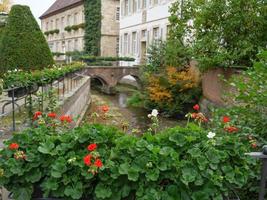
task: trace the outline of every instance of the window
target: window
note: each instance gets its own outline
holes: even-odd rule
[[[53,49],[54,45],[53,42],[49,42],[51,43],[48,43],[49,47],[52,52],[54,52]]]
[[[70,26],[71,24],[70,19],[71,21],[71,15],[68,15],[67,18],[67,26]]]
[[[74,50],[77,51],[78,49],[78,39],[75,39],[74,44]]]
[[[74,16],[74,25],[78,24],[78,13],[75,13]]]
[[[56,21],[55,28],[58,29],[59,23],[59,19],[56,19]]]
[[[154,5],[158,5],[158,1],[160,0],[154,0]]]
[[[48,31],[49,29],[49,22],[46,22],[46,26],[45,30]]]
[[[140,11],[141,7],[141,0],[138,0],[138,8]]]
[[[117,56],[119,53],[119,49],[120,45],[119,47],[120,43],[120,40],[118,36],[116,39],[116,52]]]
[[[72,50],[72,41],[70,39],[68,42],[68,48],[67,48],[70,53]]]
[[[56,52],[60,52],[59,48],[60,44],[58,41],[56,44]]]
[[[158,28],[153,28],[153,40],[159,40],[159,28],[157,27]]]
[[[137,10],[137,0],[133,0],[133,12],[134,14]]]
[[[120,7],[116,7],[116,20],[119,21],[120,19]]]
[[[136,32],[133,32],[132,35],[132,54],[136,54],[137,46],[137,36]]]
[[[62,31],[64,31],[65,25],[65,17],[62,17],[61,20]]]
[[[53,24],[54,23],[52,19],[51,21],[51,22],[50,26],[51,24],[50,30],[53,30],[54,29]]]
[[[128,15],[129,7],[129,0],[125,0],[125,5],[124,9],[125,13],[124,11],[126,17]]]
[[[147,8],[147,0],[142,0],[142,8],[145,9]]]
[[[126,32],[124,35],[124,54],[128,54],[128,35]]]

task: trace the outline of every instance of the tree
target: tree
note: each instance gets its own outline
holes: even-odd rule
[[[4,74],[3,73],[8,70],[19,69],[30,71],[28,70],[41,69],[49,66],[54,63],[50,50],[42,32],[41,31],[28,6],[14,5],[11,9],[4,32],[2,36],[2,41],[0,44],[0,74]]]
[[[0,0],[0,12],[9,12],[12,2],[11,0]]]
[[[184,0],[182,6],[179,0],[174,4],[171,10],[172,15],[170,19],[173,28],[172,37],[181,39],[190,44],[189,47],[191,49],[192,57],[197,59],[201,68],[206,69],[213,67],[217,67],[252,66],[252,60],[256,58],[258,51],[266,46],[267,40],[267,11],[266,13],[267,3],[263,0],[222,0]]]

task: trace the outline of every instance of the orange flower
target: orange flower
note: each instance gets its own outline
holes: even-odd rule
[[[223,117],[223,122],[226,123],[230,122],[230,117],[226,116]]]
[[[20,147],[19,146],[17,143],[13,143],[9,145],[9,149],[12,150],[16,150]]]
[[[51,112],[50,114],[49,112],[47,116],[50,118],[56,118],[56,113]]]
[[[103,112],[105,113],[109,111],[109,107],[110,106],[105,105],[101,106],[102,113]]]
[[[61,116],[60,119],[61,122],[66,122],[71,123],[72,121],[72,120],[71,116],[67,115],[63,115],[65,116]]]
[[[86,155],[84,158],[84,161],[85,165],[90,166],[91,164],[91,157],[93,157],[89,154],[90,155]]]
[[[91,144],[87,147],[88,151],[93,151],[97,148],[97,144],[93,143],[95,144]]]
[[[232,133],[238,132],[238,128],[233,126],[228,126],[230,127],[226,127],[224,128],[227,132]]]
[[[101,160],[99,159],[97,159],[94,164],[96,167],[101,168],[103,165]]]
[[[37,120],[39,117],[40,116],[42,115],[42,112],[38,111],[36,112],[35,113],[33,117],[33,120]]]

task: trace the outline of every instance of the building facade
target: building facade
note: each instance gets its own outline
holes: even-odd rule
[[[84,51],[84,36],[85,32],[84,29],[85,23],[84,4],[84,0],[58,0],[40,17],[41,21],[41,26],[42,30],[46,36],[49,46],[52,52],[64,53],[68,52],[79,51]],[[118,46],[119,38],[119,21],[118,14],[120,11],[119,4],[119,0],[101,0],[102,7],[101,8],[102,17],[101,26],[101,56],[116,56],[119,51],[119,44]],[[61,55],[61,59],[63,58]]]
[[[147,49],[154,41],[160,40],[164,41],[167,37],[169,28],[169,24],[168,17],[170,16],[169,9],[174,0],[121,0],[120,4],[121,6],[120,34],[120,56],[128,56],[136,58],[136,64],[144,63],[146,59]]]

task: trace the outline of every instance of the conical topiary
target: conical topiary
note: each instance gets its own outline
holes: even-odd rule
[[[41,69],[49,66],[54,63],[52,55],[44,36],[40,29],[38,24],[32,14],[29,7],[20,5],[14,5],[11,9],[4,32],[2,36],[2,41],[0,44],[0,75],[4,74],[7,70],[20,69],[30,71],[28,70]]]

